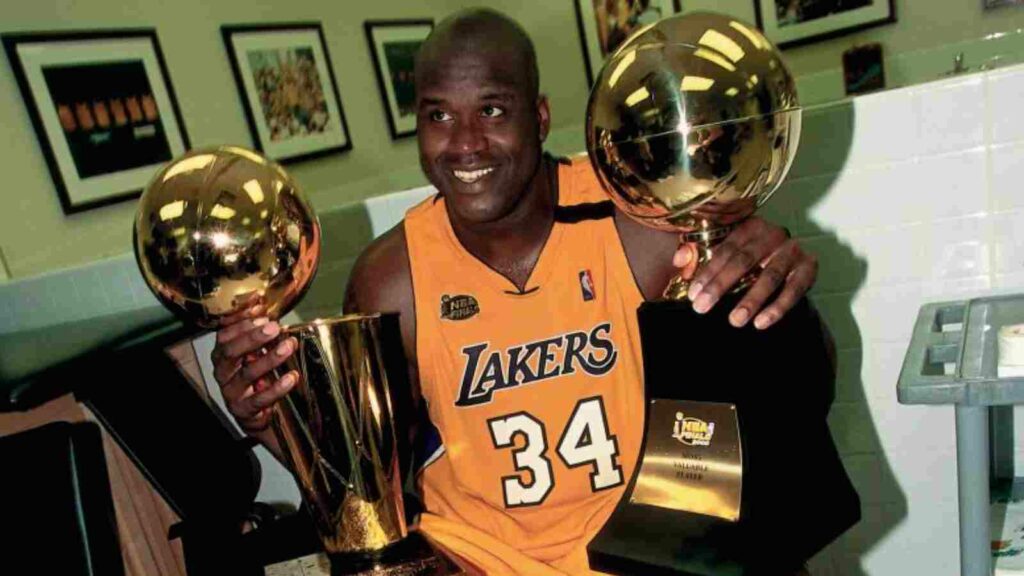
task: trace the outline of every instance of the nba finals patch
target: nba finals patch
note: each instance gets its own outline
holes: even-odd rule
[[[589,269],[579,271],[579,279],[583,301],[592,301],[595,297],[595,290],[593,280]]]
[[[450,296],[446,294],[441,297],[441,319],[456,321],[467,319],[479,313],[479,304],[473,296],[469,295],[458,295]]]

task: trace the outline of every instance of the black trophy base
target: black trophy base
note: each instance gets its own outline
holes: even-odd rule
[[[378,552],[370,553],[349,553],[329,554],[331,569],[331,576],[445,576],[463,573],[461,569],[442,551],[417,532],[411,532],[406,538]]]
[[[694,513],[630,503],[641,462],[615,512],[587,548],[592,569],[617,574],[677,574],[699,576],[793,575],[811,557],[860,519],[860,502],[834,446],[826,419],[834,394],[834,375],[820,320],[805,299],[772,327],[761,332],[750,325],[739,330],[728,324],[727,316],[740,296],[724,298],[706,315],[695,314],[689,302],[660,302],[643,304],[638,312],[644,359],[646,398],[733,403],[736,407],[742,443],[743,478],[739,520],[735,522]]]

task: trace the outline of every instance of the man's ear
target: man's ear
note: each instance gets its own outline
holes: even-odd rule
[[[539,95],[537,101],[537,108],[539,132],[539,138],[541,142],[545,141],[548,135],[550,127],[550,108],[548,100],[545,95]]]

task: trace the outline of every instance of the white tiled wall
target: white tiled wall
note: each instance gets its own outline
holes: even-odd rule
[[[809,110],[800,156],[790,178],[769,204],[766,213],[789,226],[821,260],[820,275],[812,296],[834,331],[839,349],[839,382],[831,422],[836,441],[863,500],[864,521],[813,561],[814,575],[906,574],[955,575],[959,570],[954,421],[951,407],[899,405],[895,395],[896,382],[918,308],[925,302],[958,299],[1000,291],[1024,291],[1024,197],[1020,190],[1024,168],[1024,65],[881,93]]]
[[[0,284],[0,333],[17,332],[135,309],[155,307],[159,304],[144,282],[132,254],[125,254],[90,264]]]

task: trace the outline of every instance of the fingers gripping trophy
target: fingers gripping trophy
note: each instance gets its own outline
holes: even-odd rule
[[[859,519],[859,503],[827,432],[828,388],[832,380],[822,329],[811,307],[803,300],[768,330],[729,327],[727,301],[701,316],[687,302],[688,280],[676,276],[665,289],[662,302],[645,303],[637,310],[643,353],[646,400],[644,444],[636,470],[619,505],[587,549],[592,568],[609,573],[669,573],[703,575],[795,574],[805,561]],[[724,15],[695,12],[669,17],[639,30],[608,58],[592,89],[585,120],[588,155],[603,187],[620,210],[643,225],[680,234],[681,241],[698,245],[698,266],[714,258],[715,247],[778,189],[795,157],[801,128],[801,113],[794,82],[777,49],[754,27]],[[748,287],[758,278],[755,272],[740,281],[736,293]],[[828,493],[827,504],[806,495]]]
[[[299,347],[286,362],[281,373],[294,371],[300,375],[292,390],[273,408],[272,425],[290,469],[295,477],[332,563],[332,574],[439,575],[459,573],[454,564],[422,539],[409,536],[405,521],[393,405],[383,358],[380,316],[352,315],[289,326],[282,330],[281,339],[295,337]],[[141,197],[134,226],[134,246],[138,264],[147,284],[165,306],[184,319],[209,329],[259,303],[270,318],[280,318],[296,305],[312,281],[319,261],[321,232],[318,219],[292,179],[280,166],[249,150],[232,146],[192,151],[170,162],[157,173]]]

